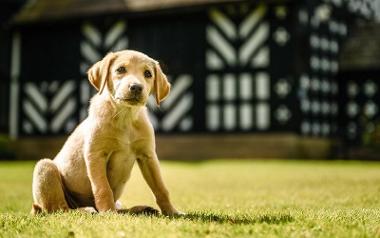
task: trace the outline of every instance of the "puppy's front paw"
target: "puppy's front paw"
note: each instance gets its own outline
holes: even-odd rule
[[[80,208],[79,209],[79,210],[87,213],[94,214],[99,212],[93,207],[82,207]]]
[[[135,206],[129,209],[128,208],[129,213],[137,215],[146,215],[157,216],[159,213],[160,212],[152,207],[148,206]]]
[[[186,213],[181,211],[177,211],[175,214],[175,216],[185,216],[186,214]]]
[[[170,209],[172,210],[162,211],[162,213],[163,215],[171,217],[178,217],[186,215],[187,214],[181,211],[179,211],[175,209]]]

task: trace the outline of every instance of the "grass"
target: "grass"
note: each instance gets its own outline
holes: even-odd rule
[[[190,163],[170,162],[162,162],[163,175],[172,195],[172,199],[178,208],[188,213],[183,218],[171,218],[160,216],[139,216],[112,214],[84,214],[79,212],[59,213],[34,217],[29,215],[31,204],[31,181],[33,162],[0,162],[0,237],[215,237],[380,237],[380,163],[370,162],[286,161],[247,161],[231,160]],[[143,205],[156,205],[139,171],[135,169],[121,200],[125,206]]]

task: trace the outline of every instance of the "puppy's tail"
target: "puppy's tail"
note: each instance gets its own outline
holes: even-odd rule
[[[42,213],[43,209],[37,204],[33,203],[32,206],[31,213],[32,215],[36,215]]]

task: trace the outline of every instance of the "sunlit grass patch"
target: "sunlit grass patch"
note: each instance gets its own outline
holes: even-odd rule
[[[88,214],[76,211],[35,216],[29,215],[32,200],[31,193],[32,162],[0,162],[0,237],[380,237],[380,163],[364,162],[294,161],[224,160],[192,163],[170,162],[162,162],[163,175],[171,193],[172,199],[177,208],[187,213],[185,216],[172,218],[163,216],[137,216],[107,213],[103,214]],[[147,205],[157,207],[151,194],[140,173],[136,167],[121,199],[124,206]]]

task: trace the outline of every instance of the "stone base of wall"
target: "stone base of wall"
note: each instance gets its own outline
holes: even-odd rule
[[[335,145],[335,141],[329,139],[311,138],[301,136],[293,134],[235,134],[231,135],[223,134],[195,134],[193,135],[158,135],[156,138],[157,148],[157,152],[160,159],[177,160],[193,160],[234,158],[256,158],[295,159],[324,159],[333,157],[332,151]],[[10,148],[15,154],[16,159],[27,159],[54,158],[64,143],[67,137],[41,137],[37,138],[21,138],[11,142]]]

